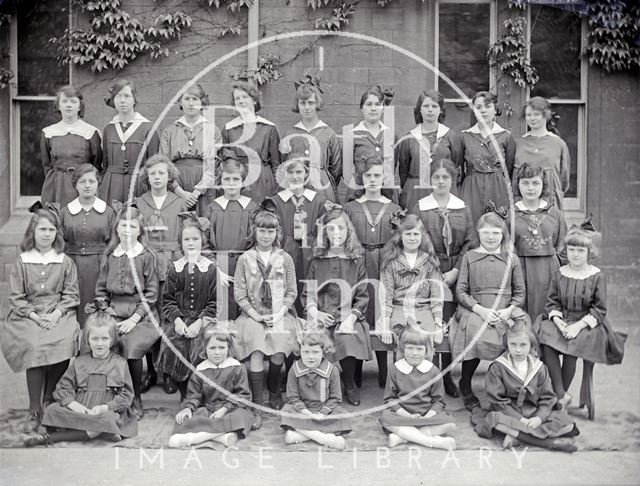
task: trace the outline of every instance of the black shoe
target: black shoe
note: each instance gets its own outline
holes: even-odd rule
[[[450,375],[448,373],[444,375],[443,380],[445,392],[448,395],[454,398],[458,398],[460,396],[460,392],[453,381]]]
[[[346,399],[351,405],[358,406],[360,405],[360,399],[359,390],[356,388],[351,389],[347,388],[345,388],[345,397]]]
[[[39,427],[40,423],[42,419],[42,411],[30,411],[28,418],[23,425],[23,432],[28,433],[32,433],[37,431]]]
[[[155,374],[147,374],[143,380],[141,384],[141,393],[145,393],[149,391],[151,387],[155,386],[157,383],[157,375]]]
[[[257,430],[261,428],[263,423],[261,412],[257,410],[254,410],[253,415],[253,420],[251,428],[251,430]]]
[[[166,374],[165,373],[163,380],[163,388],[166,394],[175,394],[177,391],[177,385],[174,379],[170,376]]]
[[[130,408],[131,413],[135,416],[138,421],[141,420],[144,416],[144,410],[141,398],[137,397],[135,397],[132,404]]]
[[[279,390],[277,393],[273,393],[269,390],[269,405],[272,409],[276,410],[280,410],[283,406],[284,404],[281,392]]]
[[[48,434],[42,434],[36,433],[24,439],[23,443],[24,447],[32,447],[36,446],[43,445],[47,446],[51,444]]]
[[[464,405],[467,410],[471,411],[475,408],[480,406],[480,404],[479,400],[476,396],[472,394],[468,395],[463,394],[462,397]]]
[[[571,438],[556,438],[551,441],[550,446],[550,450],[556,450],[565,452],[572,453],[577,451],[577,447],[574,440]]]

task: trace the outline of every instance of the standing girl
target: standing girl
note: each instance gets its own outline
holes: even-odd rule
[[[204,216],[214,194],[216,156],[222,142],[220,132],[217,127],[203,116],[202,112],[208,104],[208,97],[199,84],[194,84],[185,91],[180,100],[179,105],[184,115],[173,124],[164,130],[160,142],[160,152],[171,160],[176,166],[180,174],[179,180],[173,181],[171,189],[201,216]]]
[[[246,407],[251,398],[245,367],[230,355],[231,334],[213,331],[206,336],[206,359],[199,364],[189,380],[187,394],[182,404],[182,409],[176,416],[176,425],[168,443],[169,447],[188,447],[210,441],[216,441],[228,448],[234,446],[239,438],[246,436],[251,429],[252,416]]]
[[[511,246],[508,231],[503,219],[495,213],[485,213],[478,222],[477,229],[480,246],[467,252],[463,257],[457,282],[456,291],[459,307],[450,327],[450,344],[454,357],[463,355],[460,389],[465,406],[470,410],[479,405],[478,399],[472,392],[472,378],[481,360],[493,360],[503,353],[503,336],[508,328],[519,322],[523,325],[531,326],[529,318],[523,310],[526,294],[520,263]],[[479,338],[472,346],[471,343],[479,333]]]
[[[65,251],[74,262],[77,267],[80,302],[77,312],[80,326],[84,327],[86,316],[85,305],[92,302],[95,297],[95,288],[99,273],[101,256],[106,248],[110,235],[110,231],[115,215],[113,209],[96,196],[99,184],[99,174],[97,168],[89,164],[81,164],[73,173],[72,181],[77,191],[78,197],[63,208],[60,215],[61,227],[65,242]]]
[[[373,279],[381,276],[382,249],[393,235],[392,219],[401,208],[382,194],[382,190],[384,179],[384,164],[381,156],[373,155],[356,162],[356,180],[358,184],[364,187],[364,194],[356,199],[346,204],[344,210],[352,223],[359,241],[365,251],[365,266],[367,275]],[[380,286],[372,283],[367,285],[369,296],[366,317],[367,322],[374,329],[378,321],[383,318],[382,303],[378,297]],[[372,348],[376,353],[376,357],[378,364],[378,384],[383,388],[387,374],[387,352],[392,348],[387,344],[383,343],[377,334],[371,334],[371,341]],[[356,375],[356,384],[360,385],[362,369],[358,368]]]
[[[269,391],[269,405],[278,411],[283,405],[280,387],[280,374],[285,357],[292,352],[295,341],[296,319],[292,312],[297,293],[295,269],[292,258],[280,248],[282,230],[276,213],[266,210],[260,210],[253,219],[253,238],[254,246],[238,258],[234,277],[235,285],[234,294],[236,302],[242,312],[235,322],[237,334],[234,340],[234,355],[241,360],[249,359],[249,377],[254,403],[264,407],[264,358],[269,357],[269,368],[267,376],[267,384]],[[261,409],[256,409],[254,427],[259,428],[261,421]]]
[[[367,277],[362,249],[348,215],[338,206],[334,206],[320,218],[321,230],[306,279],[302,299],[310,325],[326,329],[335,344],[332,361],[339,361],[342,369],[346,400],[357,407],[360,403],[360,395],[355,383],[356,368],[359,360],[367,360],[371,358],[371,345],[369,335],[369,327],[365,318],[368,301],[368,293],[365,283]]]
[[[550,282],[560,266],[559,259],[564,250],[564,241],[566,233],[566,225],[563,213],[556,207],[552,206],[543,199],[549,187],[541,166],[533,166],[525,163],[517,170],[515,178],[516,188],[513,195],[522,199],[515,204],[515,228],[514,243],[516,252],[519,256],[526,288],[526,309],[531,319],[535,320],[545,309]]]
[[[29,400],[29,416],[23,428],[24,432],[32,432],[38,428],[42,415],[42,404],[52,402],[52,394],[58,381],[66,370],[70,359],[78,353],[79,329],[76,314],[76,308],[80,302],[76,267],[72,260],[63,253],[64,242],[56,208],[49,205],[44,209],[39,202],[30,208],[34,212],[20,247],[21,252],[10,273],[10,310],[3,329],[0,341],[5,359],[14,372],[25,370]]]
[[[221,307],[217,290],[217,268],[215,263],[202,255],[202,247],[206,240],[205,233],[209,226],[209,221],[204,218],[198,218],[195,212],[179,214],[182,224],[178,235],[183,256],[170,264],[163,296],[163,314],[165,338],[162,340],[158,362],[158,372],[164,376],[165,389],[178,387],[183,401],[186,394],[188,381],[191,371],[168,345],[170,342],[176,349],[177,353],[194,366],[198,364],[202,347],[202,333],[210,320],[216,320],[217,310]]]
[[[256,201],[260,202],[277,191],[277,185],[275,181],[276,170],[280,163],[279,144],[279,135],[274,123],[256,114],[261,107],[258,97],[258,91],[248,83],[239,81],[232,85],[232,103],[239,112],[239,116],[227,123],[222,132],[222,138],[225,146],[232,148],[240,159],[245,161],[248,184],[243,186],[243,194]]]
[[[138,174],[138,170],[144,166],[145,160],[159,151],[159,138],[156,132],[152,133],[152,123],[143,116],[135,111],[137,100],[135,87],[130,81],[121,79],[117,81],[110,87],[105,101],[108,106],[116,110],[116,115],[105,128],[103,134],[103,148],[104,152],[103,167],[104,172],[100,193],[102,199],[109,202],[116,200],[122,202],[140,194],[135,179],[132,187],[132,175]],[[144,147],[144,152],[141,156]]]
[[[454,160],[457,165],[461,165],[461,147],[460,136],[441,123],[444,119],[445,113],[445,104],[443,96],[435,90],[428,90],[420,93],[414,109],[414,118],[418,125],[399,141],[396,148],[396,163],[398,167],[402,193],[400,197],[400,205],[408,210],[412,210],[420,199],[431,193],[431,179],[430,175],[433,170],[433,162],[442,159]]]
[[[88,163],[101,170],[103,153],[102,152],[100,134],[98,129],[82,120],[85,107],[81,91],[73,86],[65,86],[58,91],[56,98],[54,110],[60,111],[62,118],[60,122],[44,128],[41,140],[41,154],[43,167],[45,175],[41,196],[43,203],[57,203],[62,207],[76,198],[76,192],[72,182],[72,174],[80,164]]]
[[[325,332],[306,331],[299,337],[300,349],[300,359],[294,363],[288,374],[287,385],[288,403],[283,407],[281,425],[285,430],[285,443],[292,444],[311,440],[331,448],[345,449],[345,439],[341,435],[351,431],[352,425],[349,418],[333,418],[332,415],[347,414],[346,410],[340,406],[342,399],[339,370],[326,357],[332,346]]]
[[[324,199],[338,202],[337,186],[342,177],[342,145],[336,133],[325,123],[319,119],[319,112],[324,106],[319,79],[308,75],[303,80],[294,83],[296,89],[294,101],[293,112],[301,114],[301,121],[287,131],[280,143],[280,151],[283,156],[294,153],[303,154],[310,159],[309,176],[310,187],[322,195]]]
[[[443,314],[443,321],[448,322],[454,314],[456,309],[455,288],[463,256],[470,247],[474,238],[472,216],[470,211],[463,201],[451,193],[451,188],[457,176],[457,171],[453,162],[446,159],[439,159],[431,164],[431,183],[434,190],[430,195],[420,199],[414,211],[418,214],[433,244],[436,256],[439,262],[439,268],[444,278],[445,290]],[[436,352],[440,352],[441,356],[442,368],[446,370],[451,364],[451,353],[447,350],[449,346],[448,335]],[[459,397],[459,392],[448,371],[443,378],[446,393],[453,397]]]
[[[55,402],[46,408],[42,423],[51,432],[44,434],[38,434],[27,438],[24,444],[28,447],[66,441],[86,441],[106,434],[114,440],[137,435],[138,430],[137,421],[129,412],[133,397],[132,383],[126,360],[111,350],[112,345],[117,341],[116,321],[102,309],[88,317],[85,329],[86,337],[90,347],[90,353],[82,354],[75,359],[59,382],[53,395]]]
[[[142,213],[134,206],[115,204],[116,216],[109,244],[104,254],[96,287],[96,299],[104,301],[109,308],[108,312],[116,319],[117,324],[119,352],[127,361],[132,379],[134,398],[131,411],[140,420],[144,414],[141,396],[143,364],[141,358],[147,353],[160,336],[155,327],[159,321],[156,306],[158,295],[158,280],[156,256],[149,246],[146,236]]]
[[[468,129],[462,131],[461,137],[462,149],[462,198],[470,208],[473,216],[474,224],[478,221],[486,206],[491,202],[499,209],[508,211],[511,206],[509,198],[509,180],[512,176],[515,152],[515,142],[510,132],[502,128],[494,119],[501,114],[497,106],[497,97],[490,92],[480,91],[474,95],[472,102],[474,110],[480,115],[475,125]]]

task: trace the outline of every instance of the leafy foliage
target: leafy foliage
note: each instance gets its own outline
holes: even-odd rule
[[[315,19],[314,23],[315,29],[319,30],[336,31],[340,31],[344,25],[349,24],[350,18],[356,12],[356,7],[360,0],[350,3],[342,2],[341,5],[331,10],[331,15],[327,17]]]
[[[538,82],[539,78],[537,71],[531,64],[527,54],[526,31],[526,20],[522,17],[518,17],[513,19],[508,19],[504,21],[505,31],[489,49],[487,54],[491,66],[497,66],[502,74],[511,77],[518,86],[523,87],[533,87]]]
[[[283,74],[277,69],[281,64],[281,60],[279,56],[271,54],[258,56],[258,65],[256,70],[251,76],[245,68],[232,75],[235,80],[244,79],[242,80],[254,79],[259,87],[271,81],[275,81],[281,78]]]

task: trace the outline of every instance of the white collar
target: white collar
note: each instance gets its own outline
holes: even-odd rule
[[[507,130],[501,127],[498,123],[494,121],[493,124],[490,134],[494,134],[494,135],[499,133],[506,132]],[[482,134],[481,133],[478,122],[476,124],[471,127],[468,129],[462,130],[462,132],[478,134]]]
[[[365,131],[369,133],[373,136],[366,126],[365,127],[364,121],[361,121],[358,125],[351,130],[352,132],[359,131]],[[389,127],[385,125],[382,121],[378,121],[380,129],[381,132],[389,128]]]
[[[260,123],[271,126],[275,126],[274,123],[260,116],[256,115],[254,120],[249,119],[245,121],[242,117],[238,116],[225,124],[225,128],[228,130],[244,125],[246,123],[251,123],[253,120],[256,123]]]
[[[397,369],[404,374],[410,374],[414,368],[412,365],[410,365],[404,358],[394,363]],[[433,367],[433,363],[425,359],[420,365],[415,368],[422,373],[427,373]]]
[[[517,201],[515,204],[516,208],[517,208],[522,211],[534,211],[545,208],[549,205],[548,204],[544,199],[540,199],[538,207],[534,209],[531,209],[526,206],[525,205],[522,200]]]
[[[432,194],[419,200],[419,211],[425,211],[439,208],[439,205]],[[466,207],[464,201],[452,194],[450,194],[446,209],[462,209]]]
[[[436,134],[436,139],[440,139],[447,134],[450,129],[446,126],[440,123],[438,123]],[[409,131],[417,140],[421,141],[423,137],[422,130],[422,126],[423,125],[419,124],[413,129]]]
[[[201,271],[199,272],[205,273],[211,265],[215,265],[213,262],[202,255],[201,254],[195,262],[194,262],[196,267]],[[174,267],[177,272],[182,272],[185,266],[189,262],[188,258],[185,256],[173,262]]]
[[[202,115],[200,115],[198,119],[195,121],[193,125],[189,124],[184,115],[175,122],[176,125],[182,125],[192,129],[196,127],[198,125],[202,123],[208,123],[208,120]]]
[[[78,197],[66,205],[69,211],[73,215],[80,213],[83,209],[83,208]],[[97,212],[101,214],[105,211],[107,206],[106,202],[96,197],[93,204],[92,208]]]
[[[136,123],[149,122],[149,120],[147,119],[142,115],[137,112],[135,112],[133,119],[128,122],[129,123]],[[108,124],[113,124],[121,122],[119,113],[118,115],[117,113]]]
[[[531,355],[527,356],[528,371],[526,377],[522,379],[508,351],[494,361],[501,364],[515,377],[522,382],[525,387],[537,373],[543,364],[539,359]]]
[[[306,128],[302,121],[298,122],[293,128],[297,128],[306,132],[310,132],[318,128],[321,128],[329,126],[326,123],[321,120],[319,120],[315,126],[310,129]]]
[[[199,371],[203,371],[209,369],[221,369],[234,366],[241,366],[241,363],[235,359],[231,357],[227,357],[220,365],[216,365],[207,359],[200,363],[195,369]]]
[[[526,133],[522,135],[522,138],[528,137],[537,138],[542,138],[548,136],[559,138],[561,138],[559,136],[552,132],[548,131],[543,135],[541,136],[535,136],[529,131],[526,132]]]
[[[120,243],[114,250],[112,254],[116,257],[120,257],[126,254],[130,258],[134,258],[141,254],[144,250],[144,246],[138,240],[133,248],[125,252]]]
[[[223,208],[221,209],[226,209],[227,206],[230,200],[228,199],[223,195],[224,196],[220,196],[214,200],[217,203]],[[241,195],[237,202],[241,205],[243,209],[246,209],[247,207],[251,201],[252,200],[248,197],[243,195]]]
[[[277,193],[278,195],[284,202],[288,202],[291,197],[293,196],[293,192],[289,189],[285,189]],[[303,192],[302,196],[309,201],[313,201],[317,193],[310,189],[306,188]]]
[[[364,202],[370,201],[379,202],[384,204],[388,204],[392,202],[390,199],[382,195],[377,199],[373,200],[369,199],[367,199],[365,195],[361,196],[354,200],[359,203],[366,203]]]
[[[481,245],[476,248],[472,250],[480,254],[497,255],[501,254],[501,246],[499,247],[494,251],[490,252],[487,250]]]
[[[44,128],[43,132],[46,138],[51,138],[57,136],[63,136],[71,133],[80,136],[86,140],[90,140],[96,132],[100,133],[97,128],[81,119],[79,119],[74,123],[69,125],[62,121]]]
[[[579,280],[583,280],[588,278],[600,272],[599,268],[593,265],[589,265],[585,270],[579,271],[573,270],[568,264],[563,266],[559,268],[560,274],[566,277]]]
[[[34,248],[34,249],[24,252],[20,254],[20,258],[23,263],[37,264],[41,264],[46,265],[52,263],[62,263],[64,258],[64,253],[58,253],[55,249],[51,249],[51,250],[44,254],[41,253]]]

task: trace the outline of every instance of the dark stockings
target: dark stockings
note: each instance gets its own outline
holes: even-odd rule
[[[129,359],[128,364],[129,370],[131,375],[135,398],[141,398],[141,388],[143,372],[143,364],[142,359]]]
[[[546,345],[542,345],[544,361],[548,368],[551,378],[554,391],[559,398],[563,397],[565,393],[569,389],[575,375],[576,370],[577,358],[573,356],[563,355],[561,365],[560,360],[560,353],[554,349]]]
[[[360,360],[358,360],[354,357],[347,357],[340,360],[340,362],[343,372],[343,378],[344,384],[347,389],[352,389],[356,387],[355,380],[355,376],[357,364],[358,361],[363,362]]]
[[[473,376],[478,366],[479,366],[480,360],[476,358],[469,360],[464,360],[462,363],[462,371],[461,375],[460,384],[461,392],[463,396],[467,396],[472,395],[472,385],[471,385]]]

